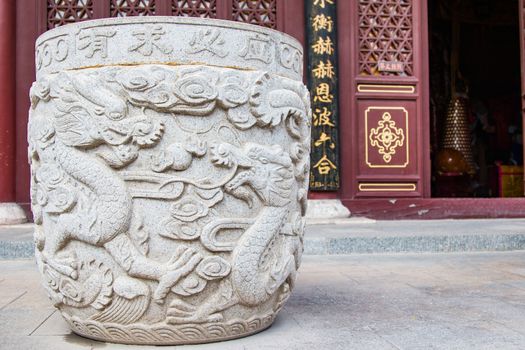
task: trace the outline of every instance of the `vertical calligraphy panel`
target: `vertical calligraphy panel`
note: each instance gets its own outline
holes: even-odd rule
[[[312,144],[310,182],[310,189],[316,191],[330,191],[337,190],[340,185],[338,144],[338,120],[339,116],[338,101],[337,60],[336,9],[335,0],[306,0],[307,42],[308,67],[307,71],[308,85],[310,90],[313,114],[312,127]]]

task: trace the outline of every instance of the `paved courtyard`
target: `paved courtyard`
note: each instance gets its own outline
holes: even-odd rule
[[[296,290],[274,325],[269,329],[252,337],[214,344],[180,347],[184,349],[331,349],[377,349],[525,349],[525,252],[513,252],[479,253],[305,256]],[[79,349],[148,349],[154,347],[134,347],[102,343],[82,338],[71,333],[59,314],[52,308],[40,285],[39,277],[32,260],[0,261],[0,349],[32,349],[44,350]]]

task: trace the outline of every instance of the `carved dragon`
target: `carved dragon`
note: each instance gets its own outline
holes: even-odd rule
[[[33,164],[34,173],[32,186],[35,198],[39,196],[38,188],[47,187],[39,197],[53,196],[57,188],[45,186],[46,177],[38,177],[39,170],[47,167],[64,173],[62,201],[68,203],[57,210],[56,205],[46,200],[33,199],[34,212],[47,216],[43,221],[37,214],[36,222],[48,226],[44,231],[53,234],[37,237],[37,246],[42,262],[61,274],[73,280],[78,278],[78,263],[74,257],[60,258],[62,249],[73,239],[95,246],[103,247],[130,276],[159,281],[152,298],[161,303],[173,286],[192,271],[203,258],[194,248],[180,249],[167,263],[160,263],[149,259],[138,250],[129,236],[132,208],[132,201],[124,181],[110,167],[121,167],[130,163],[136,158],[138,149],[155,145],[164,132],[162,123],[148,120],[144,115],[129,116],[128,106],[115,92],[105,86],[98,86],[92,78],[61,74],[61,86],[50,88],[43,83],[35,84],[31,92],[33,111],[40,100],[53,100],[58,112],[51,117],[44,113],[33,115],[29,130],[30,160]],[[95,149],[100,150],[99,159],[82,150]],[[140,291],[143,287],[139,286],[135,289]],[[144,284],[137,280],[136,284]]]
[[[308,168],[309,122],[307,92],[300,83],[284,82],[282,88],[267,73],[257,77],[250,97],[243,89],[242,76],[222,74],[218,88],[194,69],[176,77],[159,68],[153,68],[151,76],[137,69],[137,76],[112,72],[103,79],[100,75],[64,72],[54,77],[51,85],[44,79],[34,84],[31,92],[32,116],[29,128],[30,160],[32,164],[32,202],[36,223],[45,226],[35,232],[38,255],[46,268],[59,303],[75,307],[91,306],[100,311],[91,318],[97,322],[130,324],[141,318],[149,306],[150,295],[161,304],[171,291],[180,296],[191,296],[203,289],[209,281],[221,279],[217,293],[198,308],[175,297],[168,306],[166,321],[171,323],[206,322],[222,319],[221,311],[237,304],[253,307],[266,302],[281,288],[280,298],[284,299],[293,285],[300,257],[301,229],[287,223],[298,217],[304,223],[296,207],[298,201],[304,208]],[[145,115],[147,108],[162,113],[208,116],[217,106],[224,110],[230,123],[242,131],[254,126],[272,128],[282,123],[294,142],[287,151],[280,147],[238,142],[216,144],[207,155],[214,164],[228,169],[226,176],[218,181],[192,180],[174,175],[172,171],[183,171],[191,165],[190,156],[205,157],[206,150],[181,149],[179,144],[169,145],[163,157],[153,164],[153,172],[134,169],[114,172],[136,161],[140,148],[155,147],[163,135],[164,126],[159,120]],[[189,222],[207,214],[211,207],[222,200],[223,191],[246,202],[250,207],[257,201],[262,208],[255,218],[226,218],[204,221],[205,226],[191,234],[182,234],[178,230],[160,235],[171,239],[200,240],[204,247],[214,252],[231,252],[232,265],[219,257],[204,257],[194,249],[179,245],[170,261],[162,263],[149,259],[133,240],[133,198],[150,198],[176,200],[171,207],[172,216],[182,223],[186,207],[194,208],[193,202],[203,204],[202,214],[191,214]],[[105,249],[130,277],[120,276],[114,280],[108,267],[93,261],[82,262],[61,250],[71,241],[78,241]],[[245,231],[237,242],[218,242],[214,235],[229,227]],[[151,189],[133,189],[133,181],[152,182]],[[155,280],[159,282],[153,294],[141,279]],[[50,173],[61,174],[59,184],[46,182]],[[36,112],[38,101],[53,102],[50,109],[46,104]],[[122,318],[122,310],[133,310],[130,317]],[[82,291],[77,296],[74,288]]]
[[[287,244],[276,244],[282,233],[287,232],[287,219],[290,213],[290,204],[295,182],[292,158],[278,145],[268,147],[247,142],[243,149],[224,143],[213,147],[213,162],[217,165],[227,167],[237,167],[241,169],[224,187],[226,192],[245,201],[251,206],[253,202],[253,192],[264,207],[256,218],[221,219],[204,227],[200,241],[211,251],[232,251],[232,271],[230,280],[232,293],[225,298],[223,291],[208,303],[198,308],[180,300],[174,300],[168,310],[168,322],[174,323],[215,321],[222,318],[218,312],[236,304],[251,306],[257,306],[271,298],[281,285],[287,281],[293,284],[297,268],[296,263],[296,255],[298,248],[298,237],[292,237]],[[215,234],[223,228],[247,228],[238,242],[220,243],[215,241]],[[274,254],[278,257],[272,265],[267,257]]]

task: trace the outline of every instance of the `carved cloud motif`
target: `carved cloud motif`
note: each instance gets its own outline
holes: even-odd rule
[[[223,334],[234,334],[239,326],[246,332],[266,325],[288,295],[299,265],[308,169],[310,111],[306,88],[301,83],[267,73],[210,67],[144,65],[129,67],[112,67],[63,72],[49,75],[34,85],[31,91],[32,113],[29,131],[30,159],[32,166],[32,204],[39,228],[36,232],[37,256],[46,280],[46,287],[53,300],[70,320],[84,318],[74,324],[90,335],[91,329],[115,328],[118,334],[144,329],[144,334],[153,334],[160,326],[185,324],[206,333],[210,327],[221,327]],[[164,33],[159,32],[147,40],[149,34],[134,36],[138,41],[133,52],[144,54],[160,50]],[[194,43],[193,50],[207,50],[208,55],[221,55],[221,38],[210,32]],[[256,312],[257,317],[240,317],[251,321],[229,322],[222,319],[239,311],[243,313]],[[185,127],[181,120],[207,126],[197,133]],[[207,40],[213,40],[213,52],[201,47]],[[86,254],[96,254],[95,259],[85,259]],[[74,249],[81,253],[78,257],[71,253]]]

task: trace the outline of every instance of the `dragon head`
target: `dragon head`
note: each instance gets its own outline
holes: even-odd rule
[[[226,191],[235,196],[238,194],[246,199],[246,191],[240,187],[246,184],[253,189],[258,196],[265,204],[279,206],[286,205],[289,201],[290,194],[294,179],[292,161],[289,155],[278,145],[268,146],[252,143],[246,143],[243,148],[239,148],[230,144],[223,143],[212,147],[212,162],[219,166],[230,168],[236,167],[244,169],[237,172],[235,176],[225,185]]]

